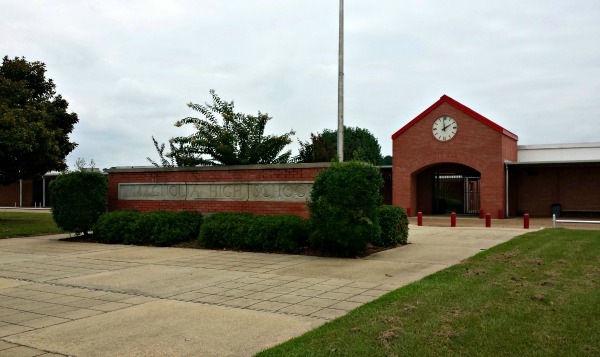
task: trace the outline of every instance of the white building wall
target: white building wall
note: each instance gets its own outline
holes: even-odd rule
[[[575,144],[558,144],[536,145],[518,145],[518,162],[522,163],[533,162],[552,162],[556,163],[565,162],[575,162],[596,161],[600,161],[600,143],[579,143]]]

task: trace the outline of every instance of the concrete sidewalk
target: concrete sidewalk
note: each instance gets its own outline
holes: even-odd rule
[[[481,251],[526,232],[517,228],[488,229],[471,227],[466,228],[419,227],[410,225],[409,245],[381,252],[362,259],[343,259],[288,255],[191,249],[108,245],[62,241],[56,236],[0,240],[0,356],[248,356],[308,331],[390,291],[454,264]]]

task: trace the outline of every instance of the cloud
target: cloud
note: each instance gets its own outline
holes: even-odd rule
[[[72,136],[79,146],[68,159],[72,164],[77,157],[94,158],[99,166],[146,165],[145,157],[155,155],[151,135],[163,142],[176,135],[186,135],[192,128],[174,128],[174,121],[194,114],[185,104],[191,102],[201,103],[211,100],[208,91],[213,87],[223,99],[235,101],[237,110],[250,113],[267,112],[274,118],[267,127],[268,132],[281,133],[294,129],[298,139],[307,140],[310,133],[337,126],[338,3],[313,0],[297,1],[254,0],[202,1],[20,1],[0,0],[0,46],[8,55],[46,62],[49,76],[55,80],[58,91],[70,102],[70,109],[78,113],[80,120]],[[391,135],[445,93],[519,135],[521,144],[597,141],[600,85],[600,3],[591,0],[473,1],[436,2],[413,0],[402,2],[345,2],[345,124],[367,128],[379,139],[384,155],[391,153]]]

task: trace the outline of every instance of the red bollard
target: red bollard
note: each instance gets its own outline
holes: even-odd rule
[[[524,215],[524,229],[529,229],[529,215],[530,214],[526,213]]]
[[[505,218],[504,217],[504,213],[503,210],[498,210],[498,217],[496,218],[501,219]]]
[[[479,211],[479,219],[483,219],[484,217],[484,211],[485,210],[481,209]]]
[[[418,212],[417,216],[418,220],[418,226],[422,226],[423,225],[423,221],[422,212]]]
[[[453,212],[451,214],[451,225],[449,226],[453,227],[456,227],[456,214],[457,213]]]
[[[490,213],[486,213],[485,216],[485,222],[487,228],[491,227],[491,215]]]
[[[407,209],[406,207],[406,212],[408,217],[412,216],[411,215],[411,209],[409,206]]]

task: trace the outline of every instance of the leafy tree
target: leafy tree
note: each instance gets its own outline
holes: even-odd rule
[[[393,164],[393,157],[389,155],[386,155],[383,159],[382,161],[382,165],[389,166]]]
[[[329,144],[326,136],[322,134],[316,134],[311,133],[310,141],[305,142],[299,141],[300,147],[299,154],[296,158],[297,162],[305,163],[316,162],[328,162],[337,157],[337,138],[333,145]],[[337,130],[335,133],[337,137]]]
[[[90,168],[86,167],[89,166],[84,158],[77,158],[76,160],[75,167],[77,170],[82,172],[85,171],[95,172],[96,165],[94,159],[91,159],[90,163],[89,164]]]
[[[202,105],[189,103],[189,107],[202,114],[204,118],[187,117],[176,122],[177,128],[190,123],[198,131],[190,136],[175,137],[170,140],[171,152],[163,154],[164,148],[155,143],[158,152],[168,158],[173,158],[178,166],[231,165],[288,163],[291,156],[291,150],[281,153],[285,146],[291,143],[292,131],[282,135],[264,135],[265,126],[271,117],[258,111],[257,116],[234,112],[234,102],[223,101],[214,90],[209,90],[214,103]],[[160,160],[164,166],[165,161]]]
[[[46,68],[44,62],[29,62],[24,58],[18,58],[10,59],[5,56],[0,67],[0,184],[9,184],[19,179],[27,179],[36,178],[52,170],[57,170],[61,171],[67,168],[65,157],[78,145],[69,141],[69,136],[78,120],[77,114],[67,112],[68,102],[56,93],[54,81],[45,77]]]
[[[370,163],[379,166],[382,162],[381,148],[376,138],[366,129],[355,127],[344,127],[344,157],[345,161],[358,160]],[[295,158],[297,162],[307,163],[312,162],[328,162],[334,160],[337,155],[337,130],[333,130],[325,129],[322,133],[312,134],[310,141],[304,142],[300,141],[300,150],[299,155]]]
[[[166,158],[167,153],[165,153],[165,144],[163,143],[159,145],[156,139],[152,135],[152,140],[156,150],[159,156],[159,163],[156,162],[149,157],[146,158],[151,164],[157,167],[172,167],[176,166],[175,163],[175,159],[171,157],[172,158]],[[171,152],[173,152],[175,149],[172,143],[170,143]]]

